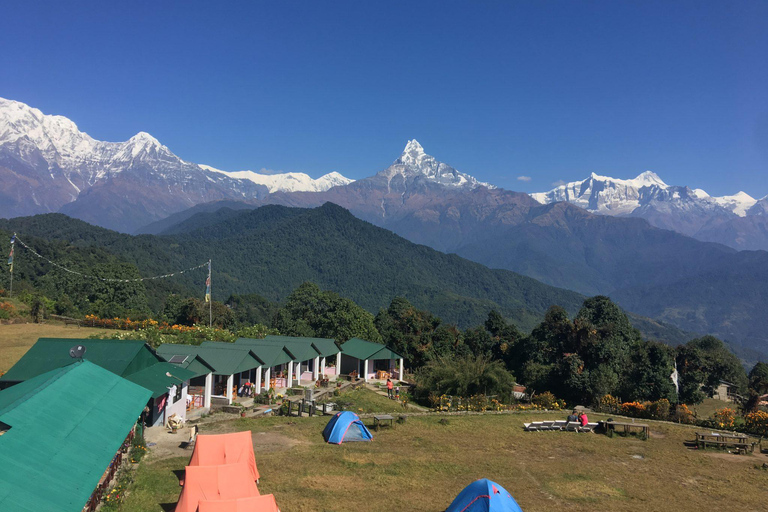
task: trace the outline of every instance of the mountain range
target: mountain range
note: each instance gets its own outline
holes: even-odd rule
[[[354,216],[394,232],[412,242],[459,255],[492,268],[511,270],[551,285],[587,295],[608,294],[629,311],[668,322],[687,331],[712,333],[750,349],[765,350],[768,345],[768,319],[762,313],[768,305],[768,252],[735,250],[759,247],[766,232],[768,200],[755,201],[743,194],[715,199],[698,189],[669,186],[653,173],[644,173],[634,180],[620,180],[594,175],[583,182],[565,185],[547,193],[530,195],[494,187],[429,156],[418,142],[412,139],[392,165],[372,176],[354,181],[332,175],[322,186],[302,188],[288,177],[257,176],[249,171],[225,172],[181,160],[149,135],[141,134],[124,143],[102,143],[78,131],[72,122],[56,116],[48,116],[17,102],[0,103],[0,172],[13,178],[0,184],[1,217],[57,210],[102,226],[125,231],[168,234],[185,232],[184,222],[196,215],[224,209],[252,209],[271,204],[315,209],[329,202],[349,210]],[[198,228],[218,226],[215,216],[197,216]]]
[[[74,217],[112,229],[129,232],[149,223],[200,203],[224,199],[253,199],[262,197],[275,190],[320,190],[350,181],[337,173],[332,173],[316,180],[300,173],[264,176],[248,171],[228,173],[182,160],[148,133],[141,132],[124,142],[107,142],[95,140],[65,117],[46,115],[39,110],[19,102],[0,98],[0,218],[60,211]]]
[[[585,180],[563,184],[548,192],[530,194],[533,198],[543,204],[566,201],[597,214],[637,217],[645,219],[653,226],[672,230],[705,241],[721,243],[737,249],[768,250],[768,196],[758,200],[742,191],[732,196],[713,197],[700,189],[692,189],[686,186],[669,186],[655,173],[647,170],[635,178],[626,180],[592,174]]]

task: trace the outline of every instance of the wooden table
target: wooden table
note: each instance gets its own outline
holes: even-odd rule
[[[389,426],[392,427],[394,426],[393,421],[394,421],[394,417],[390,415],[374,415],[374,429],[377,430],[387,421],[389,422]]]
[[[603,421],[599,424],[605,429],[606,433],[619,431],[625,434],[630,434],[633,430],[637,430],[641,432],[645,439],[649,439],[649,427],[647,424],[637,423],[633,423],[610,421]]]
[[[704,448],[712,446],[724,449],[729,448],[733,448],[740,452],[753,452],[756,443],[749,443],[749,437],[745,435],[733,434],[696,432],[696,442],[697,446]]]

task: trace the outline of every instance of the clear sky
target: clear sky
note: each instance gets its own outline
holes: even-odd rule
[[[758,198],[768,194],[768,1],[621,2],[551,1],[291,1],[257,0],[216,2],[170,2],[4,2],[0,35],[0,97],[22,101],[50,114],[66,115],[97,140],[123,141],[139,131],[149,132],[182,158],[228,170],[267,169],[305,172],[315,177],[334,170],[354,179],[369,176],[388,166],[414,137],[435,157],[481,179],[509,189],[532,192],[550,189],[554,181],[583,179],[591,172],[625,178],[653,169],[669,184],[690,185],[720,196],[743,190]]]

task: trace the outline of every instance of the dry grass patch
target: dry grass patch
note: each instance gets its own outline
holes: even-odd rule
[[[256,453],[261,476],[260,491],[275,494],[282,511],[335,511],[364,509],[370,511],[443,511],[461,489],[477,478],[488,477],[508,489],[526,512],[562,510],[591,512],[603,508],[613,511],[654,511],[699,512],[704,509],[741,510],[764,510],[765,472],[754,468],[768,459],[765,455],[742,456],[753,464],[741,464],[685,448],[683,441],[693,438],[694,429],[670,424],[653,424],[664,437],[646,440],[567,432],[523,432],[522,422],[558,418],[560,414],[521,414],[450,417],[447,425],[440,424],[438,416],[412,417],[404,424],[375,433],[371,443],[325,444],[321,434],[328,418],[291,418],[239,419],[222,422],[216,429],[252,430],[257,441],[262,433],[277,434],[300,442],[288,445],[285,450]],[[156,508],[140,508],[129,503],[124,510],[161,510]],[[150,458],[146,463],[149,472],[159,462]],[[158,466],[158,472],[167,471],[167,466]]]
[[[27,324],[18,324],[0,325],[0,374],[9,370],[39,338],[45,337],[58,338],[86,338],[91,335],[104,332],[104,329],[69,326],[65,326],[61,323],[53,323],[39,324],[29,323]]]

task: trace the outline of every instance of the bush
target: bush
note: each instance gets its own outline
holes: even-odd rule
[[[650,418],[654,419],[663,420],[668,420],[670,413],[670,402],[666,399],[660,399],[659,401],[651,402],[646,405],[646,409]]]
[[[600,400],[599,408],[600,412],[609,413],[615,414],[621,411],[621,404],[618,398],[614,397],[609,394],[605,394]]]
[[[720,428],[733,428],[735,423],[735,413],[733,409],[727,408],[716,410],[712,417],[714,424]]]
[[[557,399],[553,393],[546,391],[535,396],[532,400],[533,404],[541,408],[551,410],[560,410],[565,408],[566,404],[564,400]]]
[[[755,411],[748,413],[745,417],[745,425],[748,431],[754,434],[762,436],[768,436],[768,413],[763,411]]]

